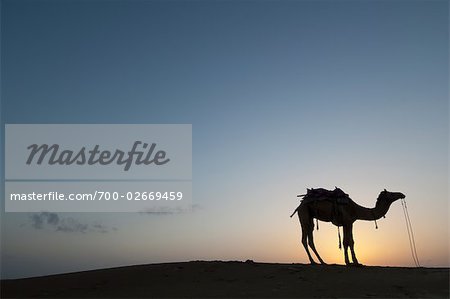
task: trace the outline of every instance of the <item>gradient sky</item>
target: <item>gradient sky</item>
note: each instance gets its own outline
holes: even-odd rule
[[[288,216],[298,204],[297,194],[305,192],[307,187],[343,188],[358,204],[373,208],[378,193],[385,188],[405,193],[415,233],[419,259],[424,266],[449,266],[448,207],[448,140],[449,136],[448,73],[448,1],[85,1],[4,1],[1,5],[1,91],[2,143],[5,123],[191,123],[193,127],[193,184],[195,209],[192,213],[164,215],[94,213],[90,214],[59,213],[59,217],[85,224],[92,228],[101,223],[105,233],[94,229],[85,233],[53,231],[51,227],[34,229],[29,213],[5,213],[2,200],[1,277],[20,277],[150,262],[222,259],[304,263],[308,261],[300,242],[299,220]],[[354,228],[357,255],[361,263],[373,265],[413,266],[400,202],[395,202],[377,231],[373,222],[356,222]],[[320,230],[315,232],[316,246],[327,263],[343,263],[343,253],[338,249],[337,228],[328,223],[320,223]]]

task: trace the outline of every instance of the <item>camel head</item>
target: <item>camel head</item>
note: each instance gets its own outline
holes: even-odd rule
[[[378,195],[377,202],[384,202],[389,204],[389,205],[399,199],[401,199],[405,198],[405,195],[403,193],[399,192],[390,192],[385,189]]]

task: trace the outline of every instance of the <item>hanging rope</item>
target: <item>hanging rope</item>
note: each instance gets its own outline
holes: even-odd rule
[[[420,263],[418,257],[416,248],[414,236],[412,227],[405,199],[401,199],[402,207],[405,218],[409,241],[412,257],[416,267],[420,267]]]
[[[375,215],[372,209],[372,215],[374,219],[375,224],[375,228],[378,229],[378,227]]]
[[[338,230],[338,234],[339,244],[339,248],[341,251],[342,246],[340,233],[339,226],[337,226]]]

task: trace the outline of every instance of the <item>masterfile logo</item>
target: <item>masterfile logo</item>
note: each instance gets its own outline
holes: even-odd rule
[[[96,144],[91,150],[87,150],[84,145],[79,151],[67,150],[60,150],[60,145],[56,144],[51,145],[45,144],[39,145],[34,143],[26,148],[31,151],[25,164],[29,165],[33,163],[40,165],[46,160],[48,164],[53,165],[57,164],[62,165],[69,165],[73,164],[82,165],[107,165],[115,162],[117,165],[124,165],[124,171],[128,171],[133,163],[138,165],[143,164],[147,165],[152,164],[159,165],[163,165],[170,161],[166,156],[166,152],[162,150],[155,151],[156,143],[149,144],[141,141],[135,141],[130,151],[126,152],[118,149],[112,152],[108,150],[100,150],[100,145]],[[143,150],[139,150],[140,146]]]
[[[61,212],[169,212],[174,210],[181,210],[190,205],[192,186],[192,128],[190,124],[107,125],[67,124],[7,124],[5,128],[5,211],[10,212],[33,212],[38,211]]]
[[[140,125],[133,124],[127,125],[107,124],[7,124],[5,130],[5,159],[5,177],[10,180],[37,179],[80,179],[84,180],[97,179],[110,179],[175,180],[190,180],[192,176],[192,126],[188,124],[150,124]]]

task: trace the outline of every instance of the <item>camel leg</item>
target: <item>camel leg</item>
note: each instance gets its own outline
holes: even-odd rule
[[[305,250],[308,255],[309,260],[312,265],[315,265],[316,263],[313,259],[310,252],[309,253],[308,244],[308,232],[313,230],[314,228],[314,223],[312,222],[312,218],[309,217],[309,215],[302,214],[302,216],[301,217],[299,212],[298,218],[300,222],[300,224],[302,228],[302,243]]]
[[[354,249],[354,242],[352,230],[352,225],[350,225],[349,234],[350,232],[349,240],[349,244],[352,257],[352,260],[355,265],[360,265],[356,257],[356,255]]]
[[[311,264],[316,264],[316,263],[313,259],[309,251],[308,246],[307,237],[308,239],[308,232],[309,228],[305,227],[308,225],[301,223],[302,229],[302,243],[304,247],[309,259]]]
[[[344,254],[346,266],[351,264],[348,257],[348,250],[350,243],[349,239],[350,239],[351,230],[348,225],[344,225],[343,228],[343,238]]]
[[[326,264],[322,259],[317,251],[315,247],[313,236],[313,230],[309,230],[311,231],[308,231],[308,241],[309,245],[313,251],[320,262],[322,264]]]

